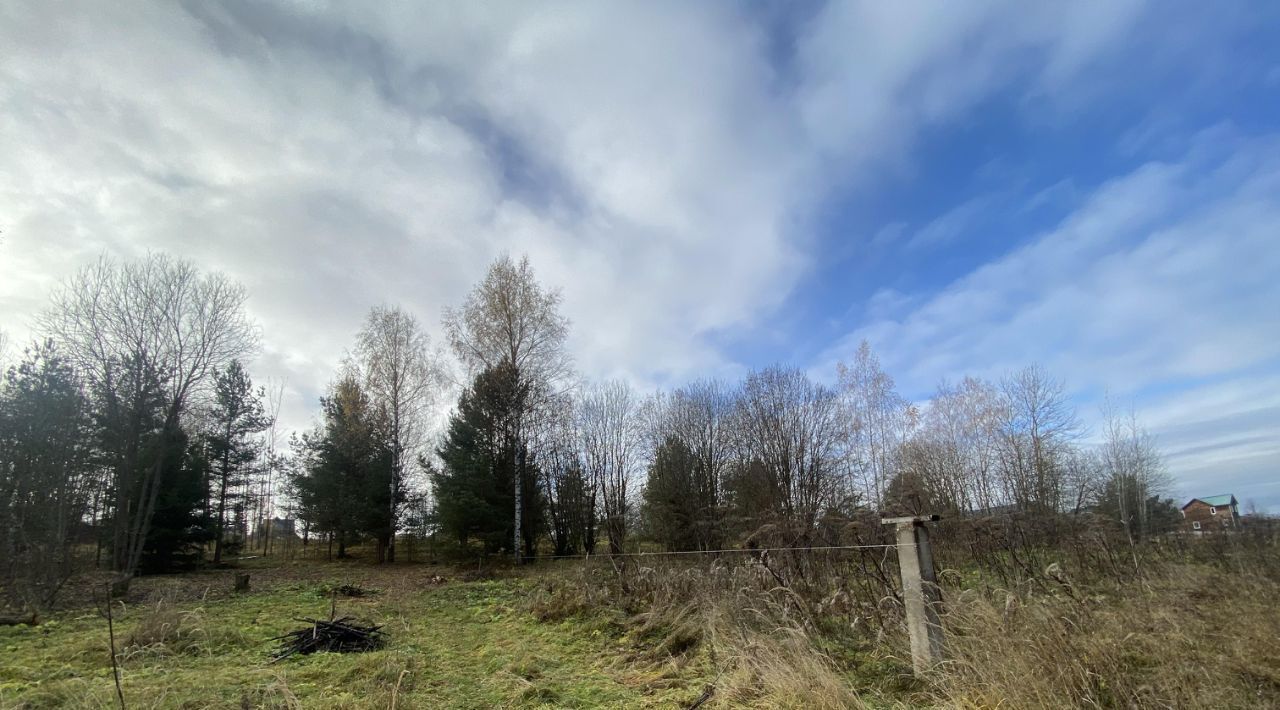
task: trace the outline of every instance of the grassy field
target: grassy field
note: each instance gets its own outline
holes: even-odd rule
[[[912,679],[900,631],[873,624],[864,612],[887,602],[826,596],[805,597],[742,565],[631,569],[623,585],[609,566],[540,565],[487,580],[475,571],[412,564],[381,568],[355,562],[280,564],[251,561],[252,590],[235,595],[230,570],[138,579],[127,601],[112,606],[124,693],[128,708],[457,708],[690,707],[712,689],[703,707],[1011,707],[1280,707],[1280,616],[1273,605],[1280,587],[1272,576],[1198,563],[1172,563],[1132,581],[1083,584],[1055,575],[1014,588],[997,587],[981,576],[946,574],[949,662],[928,680]],[[0,708],[117,708],[105,618],[98,607],[88,604],[46,618],[41,625],[0,628]],[[303,626],[295,617],[326,618],[335,612],[383,624],[390,641],[383,650],[358,654],[319,654],[273,662],[274,637]],[[351,583],[371,592],[359,597],[336,596],[332,588]]]
[[[129,707],[238,707],[387,708],[395,697],[397,707],[659,707],[688,705],[702,693],[710,667],[699,662],[655,664],[635,663],[635,642],[605,616],[542,622],[528,609],[527,598],[537,582],[531,579],[442,583],[434,578],[454,571],[406,565],[389,571],[357,565],[328,565],[306,570],[253,570],[254,590],[238,595],[222,593],[231,586],[231,572],[139,580],[139,592],[156,600],[115,606],[115,615],[125,697]],[[0,707],[115,707],[106,619],[95,609],[56,615],[37,627],[0,628]],[[338,615],[351,615],[383,623],[391,641],[384,650],[361,654],[319,654],[273,663],[271,638],[302,626],[294,616],[328,617],[333,601],[326,588],[353,582],[378,592],[359,598],[337,597]]]

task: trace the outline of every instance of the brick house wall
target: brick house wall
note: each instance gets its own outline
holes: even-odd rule
[[[1223,506],[1211,506],[1203,501],[1197,499],[1183,507],[1182,512],[1184,519],[1183,527],[1184,531],[1199,533],[1219,531],[1225,529],[1234,529],[1237,524],[1237,514],[1233,505]]]

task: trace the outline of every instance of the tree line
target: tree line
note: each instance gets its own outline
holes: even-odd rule
[[[431,529],[459,543],[523,558],[596,553],[599,541],[616,554],[633,539],[673,550],[709,550],[743,543],[764,526],[787,530],[791,544],[812,544],[821,521],[855,516],[859,511],[935,512],[959,518],[1015,510],[1050,515],[1087,513],[1114,520],[1136,538],[1171,528],[1175,520],[1168,478],[1153,439],[1134,418],[1107,407],[1103,445],[1085,445],[1083,428],[1061,382],[1034,364],[993,382],[971,377],[940,385],[930,401],[918,405],[901,396],[865,341],[828,386],[795,367],[775,366],[753,371],[737,383],[701,379],[667,392],[641,394],[623,381],[590,382],[577,376],[565,351],[569,323],[559,311],[559,294],[539,285],[528,263],[502,258],[459,308],[445,311],[445,331],[468,378],[434,454],[418,456],[432,490]]]
[[[481,542],[487,551],[512,550],[514,489],[518,485],[528,512],[519,519],[521,556],[537,555],[539,542],[549,542],[552,555],[595,554],[598,538],[616,553],[632,538],[673,551],[713,550],[745,544],[766,527],[791,545],[821,544],[820,529],[833,520],[851,520],[863,511],[974,517],[1015,510],[1048,515],[1091,514],[1117,521],[1136,538],[1170,529],[1176,520],[1165,471],[1153,441],[1131,416],[1108,418],[1105,443],[1095,448],[1081,443],[1082,430],[1061,386],[1038,367],[1028,367],[994,384],[968,377],[957,385],[943,384],[929,402],[919,407],[900,397],[865,342],[833,387],[816,381],[799,369],[777,366],[754,371],[737,383],[701,379],[673,390],[642,396],[624,382],[584,383],[547,403],[547,412],[526,408],[523,438],[510,423],[527,400],[514,369],[504,364],[481,372],[461,397],[432,470],[439,527],[461,544]]]
[[[783,530],[794,545],[813,544],[823,521],[868,511],[936,512],[962,518],[1012,509],[1048,514],[1096,514],[1114,520],[1137,538],[1171,525],[1167,477],[1156,445],[1133,415],[1107,408],[1101,445],[1084,445],[1083,428],[1061,382],[1034,364],[993,381],[970,377],[941,385],[926,403],[903,398],[865,341],[827,384],[796,368],[778,365],[752,371],[736,383],[704,378],[667,391],[642,394],[624,381],[589,382],[576,372],[566,344],[570,331],[558,291],[539,284],[527,259],[499,258],[458,307],[444,310],[442,326],[452,358],[435,349],[418,319],[398,306],[373,307],[322,401],[316,423],[279,451],[274,413],[280,396],[255,386],[247,370],[261,336],[245,311],[245,289],[220,274],[202,272],[189,263],[156,253],[133,261],[99,260],[60,285],[39,322],[41,338],[7,369],[0,391],[0,562],[11,604],[46,605],[74,571],[92,564],[115,570],[116,591],[122,594],[135,574],[224,561],[255,534],[268,539],[277,514],[296,520],[305,541],[321,540],[344,556],[352,544],[370,542],[377,560],[393,562],[404,531],[515,559],[622,551],[641,542],[673,550],[709,550],[748,543],[763,528]],[[442,428],[432,426],[449,390],[457,393]]]

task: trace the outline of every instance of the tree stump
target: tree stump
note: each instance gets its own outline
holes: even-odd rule
[[[39,618],[36,612],[32,611],[22,615],[0,615],[0,626],[26,625],[31,626],[39,625]]]
[[[246,573],[236,573],[234,580],[234,592],[245,592],[249,591],[250,574]]]
[[[110,597],[114,599],[126,597],[129,590],[132,576],[123,576],[113,581],[110,586]]]

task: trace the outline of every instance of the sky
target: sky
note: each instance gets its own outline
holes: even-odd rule
[[[732,378],[777,361],[802,367],[825,382],[866,338],[907,398],[924,402],[939,383],[969,374],[992,378],[1035,361],[1062,379],[1094,438],[1104,396],[1132,409],[1160,442],[1180,498],[1227,493],[1280,513],[1280,44],[1280,7],[1269,3],[1142,2],[651,2],[607,3],[48,2],[16,0],[0,4],[0,326],[19,350],[55,284],[105,253],[122,259],[162,250],[242,281],[264,337],[254,376],[285,384],[282,422],[304,428],[370,306],[397,303],[416,315],[441,345],[441,309],[458,304],[496,256],[527,254],[541,282],[562,290],[573,358],[584,375],[662,388],[705,376]]]

